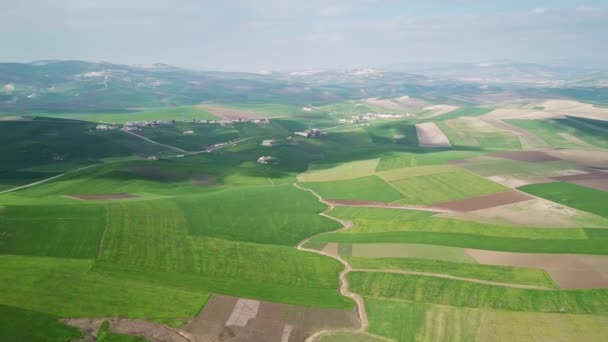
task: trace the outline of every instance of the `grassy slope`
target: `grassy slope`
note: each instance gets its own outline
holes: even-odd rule
[[[88,273],[93,261],[87,260],[13,256],[0,256],[0,304],[10,305],[63,317],[86,317],[117,316],[149,319],[159,321],[175,318],[190,317],[197,313],[208,298],[207,293],[190,291],[104,275]]]
[[[608,217],[608,193],[603,191],[589,188],[573,184],[560,182],[554,182],[552,183],[536,184],[528,185],[518,188],[521,190],[536,196],[544,198],[558,203],[605,217]]]
[[[98,247],[104,228],[104,212],[102,208],[84,205],[67,206],[40,205],[42,206],[8,206],[0,210],[0,253],[5,254],[46,256],[80,258],[96,258],[98,251]]]
[[[59,317],[43,313],[4,305],[0,305],[0,336],[0,340],[7,342],[33,341],[48,342],[66,341],[78,338],[82,335],[77,329],[69,327],[58,322]]]

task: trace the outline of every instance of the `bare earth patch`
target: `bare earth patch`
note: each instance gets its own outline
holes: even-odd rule
[[[445,202],[431,205],[434,208],[438,208],[447,210],[465,212],[484,209],[515,203],[521,202],[533,199],[533,197],[518,191],[513,190],[465,199]]]
[[[102,323],[107,320],[110,324],[110,331],[114,333],[124,334],[128,335],[141,337],[145,338],[151,342],[190,342],[190,338],[186,335],[172,328],[160,324],[142,320],[135,319],[113,318],[76,318],[74,319],[65,319],[61,321],[70,326],[78,328],[86,335],[85,340],[90,336],[95,337]],[[88,339],[93,341],[96,339]]]
[[[435,123],[431,122],[426,122],[428,123],[416,124],[416,130],[420,146],[433,147],[450,147],[451,143],[447,137]]]
[[[563,150],[555,150],[545,151],[549,154],[563,160],[569,161],[585,166],[601,168],[608,168],[608,151],[604,150],[589,150],[569,149]]]
[[[197,107],[210,113],[214,115],[222,118],[226,120],[251,119],[265,119],[262,115],[249,110],[240,109],[236,108],[230,108],[218,105],[208,104],[202,104],[197,106]]]
[[[459,108],[458,106],[439,104],[440,105],[435,105],[422,108],[425,110],[431,110],[435,112],[430,115],[425,118],[432,118],[440,116],[451,112]]]
[[[82,200],[112,200],[125,199],[136,198],[140,196],[126,193],[115,193],[113,194],[90,194],[70,195],[66,195],[65,197]]]
[[[582,256],[567,254],[514,253],[472,249],[466,249],[466,252],[478,262],[487,265],[498,265],[522,267],[542,268],[548,273],[560,288],[567,289],[602,288],[608,287],[608,278],[596,269],[593,265],[599,262],[605,262],[606,256],[600,256],[596,259],[590,260]]]
[[[214,341],[304,341],[307,337],[320,330],[327,329],[355,329],[358,323],[357,315],[354,309],[350,310],[312,308],[245,299],[219,295],[214,295],[209,301],[198,316],[185,325],[181,330],[191,336],[193,342]]]
[[[542,199],[532,199],[532,200],[473,211],[465,212],[443,213],[435,216],[441,217],[457,219],[489,224],[515,225],[516,226],[533,227],[572,228],[576,227],[595,228],[608,227],[608,220],[593,214],[580,211],[552,202]]]
[[[541,151],[515,151],[511,152],[498,152],[491,155],[498,157],[509,159],[517,161],[532,162],[532,163],[537,162],[541,162],[556,161],[560,159],[553,156],[545,153]]]
[[[499,184],[506,186],[510,188],[515,188],[526,185],[530,184],[534,184],[543,183],[553,182],[553,180],[549,178],[541,177],[528,178],[524,179],[510,176],[489,176],[488,179],[493,181]]]

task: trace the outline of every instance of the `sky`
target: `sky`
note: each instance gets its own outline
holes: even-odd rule
[[[422,1],[396,0],[226,0],[219,1],[195,0],[0,0],[0,62],[25,62],[50,59],[102,61],[127,64],[163,63],[195,69],[231,71],[296,70],[393,66],[407,63],[474,62],[498,60],[514,60],[547,64],[565,60],[582,64],[608,61],[608,0],[569,1],[563,0],[426,0]]]

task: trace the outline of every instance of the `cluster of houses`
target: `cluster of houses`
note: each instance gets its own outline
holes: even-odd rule
[[[258,163],[263,164],[267,164],[272,163],[277,161],[277,158],[270,156],[262,156],[257,159],[257,161]]]
[[[169,125],[173,123],[172,121],[166,120],[144,120],[140,121],[129,121],[123,124],[123,130],[130,131],[134,131],[139,130],[143,127],[153,127]]]
[[[317,137],[323,135],[323,133],[320,129],[316,128],[313,128],[311,129],[299,132],[294,132],[295,135],[306,137]]]
[[[371,113],[365,113],[367,114],[352,115],[350,120],[344,119],[339,120],[343,122],[355,123],[371,121],[379,119],[398,119],[412,116],[408,113],[404,114],[393,114]]]
[[[271,120],[265,119],[250,119],[238,118],[240,119],[228,120],[205,120],[193,119],[192,122],[197,123],[214,124],[218,124],[222,126],[231,125],[231,124],[240,123],[244,123],[248,122],[256,124],[269,124]]]

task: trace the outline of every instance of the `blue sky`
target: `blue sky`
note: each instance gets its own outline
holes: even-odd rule
[[[279,0],[171,1],[159,0],[0,0],[0,61],[30,61],[44,59],[76,59],[135,64],[159,62],[200,69],[254,71],[263,69],[290,70],[376,66],[423,62],[473,62],[502,59],[547,63],[559,60],[569,60],[579,63],[608,61],[608,3],[604,0],[573,1],[559,0],[545,1],[501,0],[429,0],[423,1],[371,0],[311,0],[301,1]]]

